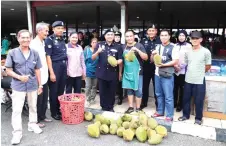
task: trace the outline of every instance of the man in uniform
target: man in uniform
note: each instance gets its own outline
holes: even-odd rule
[[[155,104],[157,109],[157,101],[155,93],[155,86],[154,82],[155,72],[155,64],[150,62],[150,56],[151,56],[153,49],[154,51],[157,44],[162,44],[158,36],[157,38],[157,28],[155,24],[151,24],[147,29],[147,34],[148,36],[142,40],[141,39],[141,44],[143,44],[145,48],[148,55],[148,60],[144,61],[143,84],[143,96],[142,100],[141,109],[147,107],[148,100],[149,96],[149,87],[150,81],[152,78],[153,88],[154,86],[154,90]]]
[[[93,61],[97,56],[99,56],[98,65],[97,63],[96,77],[98,78],[100,95],[100,104],[102,108],[102,110],[106,111],[110,111],[114,112],[113,108],[115,100],[115,95],[117,80],[118,75],[117,74],[117,67],[119,65],[122,63],[122,51],[121,46],[114,43],[114,33],[113,29],[110,29],[105,32],[104,36],[106,41],[105,41],[98,43],[93,53],[92,57]],[[116,58],[117,62],[117,66],[116,66],[111,66],[108,62],[108,56],[112,56]]]
[[[67,72],[67,64],[66,66],[67,60],[66,47],[65,42],[63,38],[64,24],[62,21],[55,21],[52,25],[54,34],[49,36],[45,41],[45,49],[47,57],[47,62],[50,76],[49,83],[49,90],[50,104],[51,116],[56,120],[60,120],[61,118],[61,113],[59,109],[59,105],[58,96],[62,95],[64,92],[66,82]]]
[[[118,82],[117,87],[118,101],[118,105],[121,105],[122,104],[123,96],[122,80],[122,74],[121,75],[120,72],[122,73],[123,70],[123,66],[121,63],[117,69],[119,73]],[[121,32],[117,31],[116,30],[115,35],[114,42],[119,45],[122,46],[121,41]]]

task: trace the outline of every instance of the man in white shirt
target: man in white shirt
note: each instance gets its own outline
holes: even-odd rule
[[[43,90],[43,93],[38,96],[37,105],[38,120],[38,124],[40,127],[44,127],[45,125],[39,122],[41,121],[50,122],[53,120],[48,119],[45,114],[46,114],[48,98],[48,87],[47,83],[48,79],[48,68],[46,60],[45,46],[44,39],[47,37],[49,29],[49,24],[41,22],[42,23],[37,23],[36,27],[36,31],[37,35],[31,42],[30,44],[30,48],[36,50],[38,53],[40,57],[42,65],[42,68],[40,69],[41,73],[41,82]]]

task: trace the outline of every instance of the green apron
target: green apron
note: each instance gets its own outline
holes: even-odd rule
[[[135,58],[133,62],[128,62],[130,61],[125,60],[125,55],[130,51],[126,50],[123,52],[124,62],[124,70],[122,82],[122,88],[136,90],[138,90],[139,80],[140,65],[138,60],[137,57]]]

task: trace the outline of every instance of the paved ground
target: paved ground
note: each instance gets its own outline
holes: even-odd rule
[[[51,123],[47,123],[43,133],[39,135],[32,133],[27,131],[27,125],[28,117],[23,116],[23,137],[22,141],[21,146],[65,146],[63,145],[72,146],[76,145],[81,146],[109,146],[107,145],[116,146],[120,146],[124,145],[133,146],[144,146],[149,144],[147,143],[140,143],[136,140],[130,142],[126,142],[122,139],[116,136],[108,135],[103,135],[98,139],[93,139],[88,136],[86,130],[86,126],[90,123],[86,122],[79,125],[64,125],[59,121],[55,121]],[[226,143],[222,143],[190,136],[171,133],[169,133],[169,136],[164,140],[160,146],[189,146],[193,145],[200,146],[226,146]],[[11,124],[11,111],[4,112],[4,106],[2,106],[2,110],[1,115],[2,120],[1,127],[2,125],[1,134],[1,146],[9,146],[12,135],[11,133],[12,129]]]

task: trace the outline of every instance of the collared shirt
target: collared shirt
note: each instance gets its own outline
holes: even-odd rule
[[[97,65],[98,59],[100,57],[98,57],[94,60],[92,60],[92,53],[94,52],[92,52],[90,47],[86,47],[84,51],[84,55],[86,68],[86,76],[92,78],[96,78],[95,72],[96,72]]]
[[[201,47],[199,50],[195,50],[191,49],[191,50],[185,53],[185,62],[187,65],[187,71],[185,76],[185,80],[187,83],[194,84],[203,84],[204,79],[205,75],[205,66],[207,65],[211,65],[211,62],[212,60],[210,51],[202,46]]]
[[[5,65],[8,68],[12,68],[15,73],[22,76],[23,75],[30,75],[29,78],[29,80],[25,83],[24,83],[19,80],[15,78],[12,79],[11,88],[16,91],[23,92],[30,92],[34,91],[38,89],[38,84],[37,79],[35,73],[35,69],[40,69],[42,66],[40,58],[38,52],[32,49],[30,49],[30,54],[27,60],[25,58],[20,48],[17,48],[10,50],[7,56],[6,62]]]
[[[43,85],[47,83],[48,79],[48,68],[46,58],[45,48],[45,44],[43,40],[42,42],[38,36],[36,36],[36,38],[32,40],[30,44],[30,48],[33,49],[38,52],[40,59],[41,59],[42,67],[40,70],[41,74],[41,84]]]
[[[67,60],[67,53],[65,41],[63,38],[64,37],[58,37],[54,34],[47,37],[47,39],[45,41],[45,47],[46,55],[50,56],[53,63],[54,62],[60,61],[64,60]]]
[[[178,64],[180,68],[180,71],[179,71],[175,73],[178,77],[180,74],[185,74],[186,70],[186,65],[184,59],[186,51],[187,52],[192,49],[192,48],[191,44],[190,44],[186,42],[185,42],[182,44],[177,43],[175,46],[175,49],[176,47],[179,51],[179,62]]]
[[[179,52],[178,48],[174,47],[174,44],[172,43],[168,44],[167,46],[159,45],[156,46],[156,50],[161,57],[162,58],[162,62],[163,64],[169,62],[173,60],[179,59]],[[155,72],[156,75],[159,76],[159,67],[156,67]]]
[[[67,56],[68,60],[67,71],[67,75],[71,77],[78,77],[84,75],[82,74],[86,75],[86,68],[84,60],[83,48],[79,45],[77,45],[74,47],[70,44],[72,43],[69,43],[65,46],[67,46]]]
[[[103,47],[101,48],[103,49],[101,53],[99,53],[99,59],[97,64],[96,77],[101,79],[104,80],[108,81],[117,80],[117,67],[113,67],[107,62],[108,56],[112,56],[116,58],[116,60],[122,59],[122,50],[121,45],[120,45],[113,43],[110,45],[108,45],[106,41],[102,41],[104,42],[99,42],[94,50],[93,55],[97,51],[99,47]]]
[[[152,62],[151,64],[150,57],[152,53],[152,51],[154,51],[156,46],[160,44],[161,44],[161,42],[159,38],[160,37],[156,37],[152,40],[148,38],[146,38],[142,39],[140,43],[143,44],[144,47],[146,51],[148,56],[148,60],[146,61],[144,61],[144,72],[148,72],[148,74],[150,73],[154,73],[155,69],[155,64]]]

